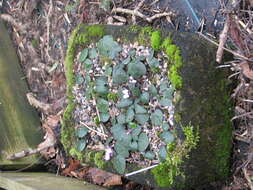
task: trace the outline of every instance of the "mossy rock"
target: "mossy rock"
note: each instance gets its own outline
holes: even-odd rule
[[[226,81],[226,73],[216,68],[215,59],[215,47],[194,34],[186,33],[167,32],[161,31],[148,27],[126,26],[122,27],[103,25],[80,25],[73,32],[69,40],[69,44],[65,64],[65,69],[67,80],[67,89],[68,105],[64,114],[62,126],[62,142],[65,148],[70,154],[87,163],[93,165],[99,162],[98,167],[102,168],[108,171],[117,173],[113,167],[113,161],[96,160],[101,157],[100,152],[85,150],[81,152],[74,148],[75,128],[74,130],[73,112],[76,105],[72,91],[76,81],[73,70],[74,66],[74,61],[78,50],[98,41],[106,35],[110,35],[124,43],[132,43],[137,42],[142,45],[152,47],[155,52],[164,52],[168,63],[168,77],[176,93],[173,99],[173,103],[175,107],[174,120],[174,136],[177,137],[175,141],[167,144],[167,155],[161,163],[156,167],[150,170],[129,176],[128,178],[143,184],[149,185],[158,188],[172,189],[195,188],[214,181],[226,179],[229,175],[229,160],[231,148],[231,125],[230,121],[231,111],[231,105],[229,99],[229,94],[228,81]],[[126,163],[126,169],[119,173],[126,174],[144,168],[138,165]],[[157,119],[152,123],[159,126],[161,121],[158,110],[154,116]],[[149,152],[145,152],[147,157],[151,158],[154,156]],[[151,89],[151,95],[158,93]],[[139,79],[140,75],[134,75],[134,78]],[[105,62],[110,62],[110,59],[105,59]],[[112,94],[108,94],[108,101]],[[154,72],[159,72],[159,70],[154,69]],[[122,123],[126,122],[121,117]],[[98,125],[100,121],[95,119]],[[172,137],[167,135],[167,139]]]
[[[0,132],[0,169],[5,170],[13,170],[20,169],[32,164],[35,167],[42,164],[35,155],[15,161],[6,160],[6,157],[16,153],[36,147],[42,140],[42,134],[40,130],[40,120],[36,111],[28,102],[26,98],[26,94],[28,91],[28,87],[21,69],[15,50],[12,45],[12,43],[7,30],[2,22],[0,22]]]

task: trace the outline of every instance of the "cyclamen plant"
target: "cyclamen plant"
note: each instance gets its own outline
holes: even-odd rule
[[[167,152],[166,145],[174,141],[175,136],[173,133],[173,122],[174,108],[172,102],[175,91],[168,78],[168,66],[163,52],[156,53],[152,48],[142,46],[137,43],[133,44],[122,43],[114,40],[112,36],[106,35],[95,44],[91,44],[80,52],[75,61],[75,67],[76,83],[72,90],[77,104],[74,114],[74,119],[76,123],[76,149],[81,152],[85,149],[94,149],[99,146],[105,151],[104,160],[112,160],[115,170],[122,175],[125,171],[126,163],[136,163],[145,166],[157,163],[166,159]]]

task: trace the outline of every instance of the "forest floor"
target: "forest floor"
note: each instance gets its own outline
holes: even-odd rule
[[[30,103],[39,110],[42,122],[42,128],[49,140],[56,142],[59,137],[59,121],[66,105],[65,88],[64,59],[66,54],[68,38],[75,27],[79,24],[107,24],[124,25],[135,24],[143,26],[150,26],[157,28],[196,32],[207,40],[218,43],[217,58],[218,63],[223,53],[224,48],[234,55],[234,60],[227,63],[222,63],[220,67],[228,67],[234,72],[230,77],[238,84],[231,95],[235,105],[235,116],[230,119],[234,122],[233,139],[233,152],[231,156],[231,178],[224,183],[218,184],[216,189],[230,190],[249,189],[253,190],[253,146],[252,142],[253,136],[253,112],[252,108],[253,98],[253,81],[252,58],[253,54],[252,21],[253,15],[252,10],[253,0],[236,0],[230,5],[219,1],[220,5],[213,14],[219,13],[221,28],[215,30],[203,19],[199,26],[192,27],[193,22],[183,22],[185,19],[179,17],[180,13],[167,5],[159,4],[159,0],[133,1],[126,1],[122,0],[116,1],[105,0],[97,1],[78,0],[74,1],[66,0],[0,0],[0,18],[7,22],[24,72],[31,91],[27,96]],[[75,160],[66,158],[60,144],[44,150],[40,153],[49,161],[50,168],[55,167],[57,172],[62,175],[83,178],[93,183],[105,186],[121,185],[116,188],[127,189],[151,189],[125,180],[121,181],[117,176],[92,168],[77,172],[80,163]],[[41,142],[40,147],[46,146],[48,142]],[[219,42],[217,33],[221,33]],[[96,176],[102,176],[99,180]]]

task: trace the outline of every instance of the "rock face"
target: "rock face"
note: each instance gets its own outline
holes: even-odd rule
[[[4,25],[0,21],[0,132],[0,170],[9,169],[18,169],[23,167],[29,165],[37,160],[36,156],[32,156],[28,158],[21,159],[17,161],[10,161],[6,160],[7,156],[30,148],[34,148],[41,142],[42,138],[40,131],[40,121],[38,116],[36,112],[29,104],[26,98],[26,93],[28,92],[28,88],[21,70],[15,49],[12,46],[10,38],[6,29]]]
[[[67,93],[69,104],[64,114],[62,130],[62,141],[67,151],[81,159],[85,162],[98,167],[103,168],[108,171],[118,173],[113,166],[113,161],[103,161],[103,153],[97,151],[85,150],[81,152],[77,151],[74,147],[74,139],[75,133],[73,117],[73,112],[75,105],[72,91],[76,80],[73,72],[74,64],[74,60],[78,49],[89,46],[91,43],[95,43],[105,35],[112,35],[114,39],[120,39],[126,43],[132,43],[137,42],[145,46],[150,46],[156,51],[163,51],[168,61],[168,75],[172,85],[176,91],[173,99],[174,109],[174,115],[173,134],[176,140],[172,143],[167,143],[167,156],[165,160],[161,160],[158,166],[148,170],[127,177],[140,183],[152,186],[156,188],[173,189],[195,188],[214,181],[225,179],[229,174],[229,160],[231,145],[231,134],[230,111],[229,92],[226,79],[226,75],[223,71],[216,69],[215,58],[216,49],[210,44],[193,34],[185,33],[161,32],[155,30],[151,28],[131,27],[124,27],[93,25],[91,26],[81,26],[74,31],[69,41],[69,45],[65,64],[68,88]],[[126,163],[126,169],[122,172],[125,174],[133,172],[143,168],[139,165]]]

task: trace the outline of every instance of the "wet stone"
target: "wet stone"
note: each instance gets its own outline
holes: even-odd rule
[[[229,170],[228,165],[230,146],[231,129],[228,110],[230,105],[227,98],[225,74],[215,68],[215,48],[211,45],[192,34],[187,33],[157,32],[152,28],[100,26],[96,25],[82,26],[76,34],[74,44],[70,44],[76,53],[72,55],[68,52],[66,64],[71,64],[72,68],[66,65],[76,82],[68,85],[68,90],[73,98],[68,101],[72,104],[71,123],[65,113],[63,120],[62,136],[64,136],[70,128],[74,129],[75,133],[68,135],[68,142],[62,137],[62,142],[71,155],[77,157],[87,163],[104,169],[108,171],[120,174],[140,183],[159,188],[172,188],[197,187],[207,183],[226,178]],[[102,151],[103,158],[99,160],[91,155],[101,154]],[[77,40],[83,39],[82,43]],[[68,57],[72,57],[71,62]]]

